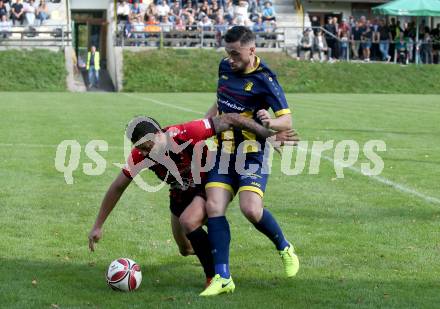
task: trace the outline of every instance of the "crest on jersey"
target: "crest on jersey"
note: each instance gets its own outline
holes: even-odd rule
[[[222,75],[221,78],[225,80],[228,80],[228,77],[226,75]]]
[[[254,82],[247,82],[244,87],[244,90],[249,92],[251,91],[254,84],[252,83]]]

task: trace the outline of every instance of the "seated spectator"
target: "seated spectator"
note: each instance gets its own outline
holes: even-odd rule
[[[248,18],[249,20],[248,7],[249,5],[247,1],[241,0],[239,1],[239,5],[235,7],[234,14],[234,19],[236,20],[236,24],[239,25],[244,25],[245,22]]]
[[[7,20],[6,15],[2,15],[0,21],[0,37],[2,38],[6,38],[10,36],[11,27],[11,23]]]
[[[202,19],[198,24],[198,29],[202,31],[212,31],[213,29],[213,25],[211,19],[206,15],[205,14],[202,18]]]
[[[18,1],[11,5],[11,18],[13,22],[14,27],[15,26],[17,21],[20,21],[20,24],[23,25],[25,15],[23,4],[22,5],[21,0],[16,0]]]
[[[49,20],[49,12],[48,7],[45,0],[40,0],[40,2],[36,12],[36,17],[39,21],[39,25],[42,25],[48,18]]]
[[[33,26],[35,22],[37,7],[35,3],[35,0],[29,0],[29,3],[25,3],[24,8],[25,13],[25,17],[29,26]]]
[[[227,0],[226,5],[224,11],[224,15],[225,19],[230,21],[233,20],[234,16],[234,8],[232,0]]]
[[[170,8],[167,3],[166,0],[159,0],[157,6],[156,5],[157,10],[157,14],[159,21],[162,21],[164,16],[168,15],[170,11]]]
[[[195,11],[192,5],[192,3],[190,0],[184,7],[182,11],[182,15],[184,15],[187,19],[189,15],[193,16],[194,18],[195,14]]]
[[[144,28],[144,24],[142,20],[142,17],[138,16],[136,19],[132,19],[131,27],[131,37],[137,40],[136,41],[133,45],[140,46],[142,41],[143,40],[140,40],[145,38]]]
[[[266,25],[261,16],[260,16],[254,24],[252,30],[257,33],[258,32],[266,32]]]
[[[137,20],[138,16],[139,17],[142,19],[143,19],[143,15],[140,8],[139,3],[140,2],[134,2],[133,6],[131,7],[130,14],[130,19],[133,20]]]
[[[183,19],[180,17],[176,17],[175,20],[174,26],[174,30],[179,31],[184,31],[186,30],[186,26]]]
[[[198,29],[198,25],[193,16],[192,15],[188,15],[188,17],[186,25],[186,30],[189,31],[196,31]]]
[[[117,7],[117,21],[119,22],[123,21],[126,22],[129,20],[130,12],[131,11],[130,6],[126,0],[121,1],[123,2],[118,2]]]
[[[156,19],[154,15],[150,15],[152,16],[148,16],[148,19],[145,27],[145,31],[148,32],[160,32],[161,30],[161,29],[158,22],[157,23]]]
[[[163,32],[170,32],[173,28],[173,23],[169,21],[168,15],[164,15],[166,16],[163,16],[162,20],[159,24]]]
[[[276,14],[271,2],[270,1],[266,1],[264,5],[266,5],[265,6],[262,13],[263,19],[265,21],[275,21],[276,19]]]
[[[6,15],[6,20],[8,17],[8,11],[6,6],[3,0],[0,0],[0,21],[4,15],[5,17]]]
[[[306,29],[303,34],[303,36],[300,41],[301,51],[304,52],[304,58],[306,59],[313,60],[313,42],[312,38],[310,34],[311,33],[311,29]]]
[[[182,10],[180,6],[180,2],[176,0],[170,8],[170,15],[173,17],[169,20],[175,21],[178,16],[179,18],[182,14]]]
[[[397,52],[397,62],[401,64],[402,65],[408,64],[408,53],[407,42],[405,41],[403,32],[402,31],[399,35],[399,40],[395,43],[395,47]]]
[[[203,16],[210,16],[211,14],[211,10],[207,0],[204,0],[202,4],[198,10],[197,13],[198,19],[202,20]]]
[[[217,20],[218,15],[223,17],[223,8],[219,7],[218,2],[215,0],[214,0],[212,4],[211,13],[212,14],[208,15],[212,20]]]
[[[152,2],[147,6],[146,15],[145,17],[148,19],[148,16],[156,16],[158,15],[157,8],[156,4],[153,2]]]
[[[318,52],[319,57],[320,61],[321,62],[325,61],[325,54],[327,54],[328,60],[331,61],[331,49],[328,47],[327,42],[324,35],[323,34],[322,30],[318,29],[317,33],[314,39],[314,50]]]

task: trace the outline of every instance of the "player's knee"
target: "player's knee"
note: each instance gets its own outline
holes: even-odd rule
[[[193,217],[184,215],[183,215],[179,218],[179,222],[181,226],[185,233],[188,233],[194,230],[200,226],[202,225],[202,221],[198,218]]]
[[[205,205],[208,216],[211,217],[221,216],[225,214],[224,213],[222,210],[222,207],[218,207],[220,203],[214,199],[208,199]]]
[[[240,207],[241,210],[244,215],[247,219],[253,223],[256,223],[260,221],[262,214],[262,208],[251,204],[241,204]]]

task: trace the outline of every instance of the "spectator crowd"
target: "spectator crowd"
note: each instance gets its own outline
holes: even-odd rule
[[[440,43],[440,23],[432,29],[426,25],[423,20],[419,26],[419,41],[416,40],[416,22],[408,22],[402,23],[394,18],[389,20],[376,18],[370,20],[363,16],[357,20],[353,17],[339,21],[337,17],[329,17],[326,23],[322,25],[316,16],[312,16],[311,22],[312,28],[305,29],[298,45],[297,56],[312,60],[316,58],[322,61],[349,60],[347,59],[361,60],[366,62],[375,61],[382,61],[387,62],[394,60],[401,64],[407,64],[415,61],[418,49],[420,57],[420,62],[426,64],[439,63]]]
[[[168,0],[120,0],[117,4],[117,16],[119,29],[124,32],[125,38],[132,38],[141,39],[145,38],[149,35],[141,32],[155,33],[153,32],[190,31],[195,31],[214,32],[217,39],[221,37],[231,26],[240,25],[249,27],[255,32],[273,32],[276,28],[276,14],[271,0]],[[217,44],[221,44],[221,39],[219,39]]]

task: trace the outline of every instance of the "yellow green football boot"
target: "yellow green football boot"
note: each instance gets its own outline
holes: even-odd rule
[[[229,277],[229,279],[222,278],[219,274],[216,274],[212,279],[211,283],[209,285],[200,295],[201,296],[215,296],[224,293],[230,293],[234,292],[235,288],[235,285],[232,279],[232,277]]]
[[[292,277],[296,275],[299,269],[299,260],[297,256],[294,252],[294,248],[291,244],[283,250],[279,251],[283,264],[284,268],[284,271],[287,277]]]

